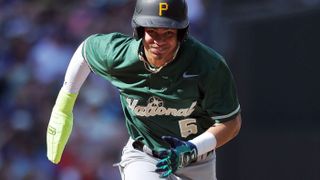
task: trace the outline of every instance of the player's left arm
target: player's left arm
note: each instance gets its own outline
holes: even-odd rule
[[[237,136],[241,128],[241,123],[242,123],[241,119],[241,115],[239,112],[235,117],[228,121],[220,123],[216,123],[207,130],[206,133],[210,133],[214,136],[216,140],[216,144],[215,149],[222,146]]]

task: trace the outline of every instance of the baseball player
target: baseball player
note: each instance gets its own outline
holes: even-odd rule
[[[133,37],[119,33],[97,34],[90,36],[84,40],[75,52],[66,71],[65,80],[54,105],[47,130],[47,158],[54,163],[58,164],[71,132],[73,121],[73,108],[81,87],[91,71],[109,81],[119,89],[121,102],[125,117],[126,125],[130,137],[123,150],[119,168],[123,180],[155,180],[162,179],[179,180],[211,180],[216,179],[215,164],[216,160],[215,149],[230,141],[238,134],[241,124],[240,108],[232,75],[224,59],[217,52],[198,41],[188,34],[189,21],[187,15],[187,5],[185,0],[137,0],[132,20],[133,32]]]

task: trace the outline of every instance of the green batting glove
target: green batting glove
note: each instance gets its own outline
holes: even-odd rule
[[[169,136],[163,136],[162,139],[170,145],[170,148],[159,152],[159,160],[156,165],[156,172],[159,173],[161,178],[165,178],[176,172],[179,169],[187,166],[191,163],[196,161],[198,153],[197,147],[192,143],[187,141],[183,141],[177,138]]]
[[[53,108],[48,126],[47,131],[47,156],[50,161],[56,164],[60,162],[63,151],[71,133],[73,124],[73,114],[72,112],[74,104],[78,94],[72,94],[66,92],[61,89],[58,96],[55,104]]]

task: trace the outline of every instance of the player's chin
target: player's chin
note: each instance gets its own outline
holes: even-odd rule
[[[166,59],[164,58],[165,56],[161,54],[153,54],[152,52],[152,58],[157,61],[163,61]]]
[[[153,58],[158,59],[164,59],[162,58],[166,55],[165,54],[164,52],[156,51],[151,51],[151,53],[153,57]]]

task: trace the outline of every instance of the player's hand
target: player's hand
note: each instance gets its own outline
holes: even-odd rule
[[[156,172],[160,173],[160,177],[163,178],[167,177],[179,169],[188,165],[196,160],[197,156],[197,149],[195,145],[190,142],[186,141],[183,141],[173,137],[169,136],[163,136],[162,138],[165,142],[169,143],[170,147],[168,150],[164,150],[159,152],[159,155],[160,159],[156,165]]]
[[[72,94],[61,91],[60,91],[55,105],[52,111],[50,119],[47,130],[47,156],[50,161],[56,164],[58,164],[59,163],[66,144],[68,140],[72,130],[73,122],[73,115],[72,111],[74,102],[77,96],[77,94]]]

